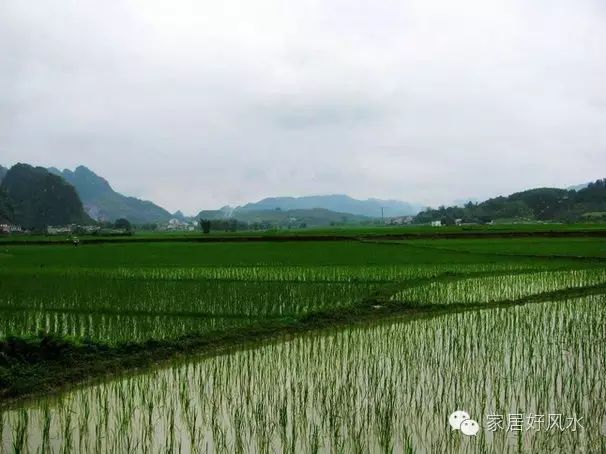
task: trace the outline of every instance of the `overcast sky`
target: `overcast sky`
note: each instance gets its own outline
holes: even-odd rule
[[[192,215],[200,209],[257,200],[266,196],[346,193],[357,198],[380,197],[436,205],[467,197],[480,199],[537,186],[567,186],[606,176],[606,3],[602,0],[377,0],[109,1],[64,0],[37,2],[6,0],[0,1],[0,164],[7,166],[19,162],[63,168],[84,164],[107,179],[120,192],[152,200],[172,211],[179,209]]]

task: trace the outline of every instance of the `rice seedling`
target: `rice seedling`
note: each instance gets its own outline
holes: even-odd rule
[[[312,312],[356,305],[366,298],[391,286],[411,285],[449,274],[536,273],[538,268],[513,264],[481,264],[461,266],[433,264],[420,266],[360,266],[282,267],[270,266],[202,268],[73,269],[53,268],[42,271],[25,267],[16,271],[0,270],[0,338],[11,336],[25,336],[40,332],[110,343],[171,339],[188,334],[201,334],[248,326],[262,320],[299,317]]]
[[[2,415],[2,443],[6,450],[18,445],[27,447],[27,452],[38,452],[45,439],[50,452],[59,452],[66,441],[86,452],[123,452],[130,448],[145,452],[420,452],[602,452],[606,446],[600,429],[606,415],[606,384],[602,375],[606,367],[606,300],[602,295],[579,299],[457,313],[412,321],[394,321],[373,326],[344,329],[320,335],[307,336],[226,355],[174,364],[167,368],[103,383],[8,410]],[[518,414],[560,414],[564,418],[581,418],[582,428],[509,431],[488,429],[488,416]],[[482,429],[475,438],[452,432],[448,424],[449,413],[462,407],[477,419]]]
[[[604,295],[571,300],[464,312],[330,331],[204,359],[189,359],[164,368],[18,404],[0,413],[0,444],[4,452],[522,452],[571,451],[599,452],[606,449],[599,426],[606,420],[604,371],[606,352]],[[218,335],[225,331],[296,320],[325,311],[402,305],[406,308],[436,305],[487,305],[565,289],[585,289],[606,284],[606,273],[601,263],[589,261],[511,259],[431,251],[413,246],[367,244],[273,246],[179,245],[178,250],[191,253],[177,260],[168,245],[136,245],[101,248],[93,265],[81,250],[56,247],[15,250],[2,256],[0,264],[0,338],[46,333],[113,346],[124,343],[177,339],[186,335]],[[577,431],[486,431],[487,414],[537,413],[584,417],[585,429]],[[483,428],[476,438],[449,432],[448,413],[461,407],[473,414]]]
[[[579,288],[606,283],[606,270],[602,269],[575,270],[540,272],[507,276],[493,276],[465,279],[444,283],[439,281],[406,289],[391,296],[391,301],[414,302],[421,304],[482,303],[509,300],[516,300],[526,296],[563,289]]]

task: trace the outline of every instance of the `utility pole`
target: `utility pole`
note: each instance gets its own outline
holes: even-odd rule
[[[381,211],[382,221],[384,224],[384,207],[381,207]]]

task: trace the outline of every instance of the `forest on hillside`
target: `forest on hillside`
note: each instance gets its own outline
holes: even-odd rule
[[[434,221],[440,221],[447,226],[453,224],[458,220],[464,223],[485,223],[497,220],[541,221],[557,221],[564,222],[587,221],[606,221],[606,179],[600,179],[579,190],[572,190],[553,188],[538,188],[490,199],[480,203],[469,202],[463,206],[440,207],[436,209],[427,209],[419,213],[414,219],[414,223],[428,223]]]

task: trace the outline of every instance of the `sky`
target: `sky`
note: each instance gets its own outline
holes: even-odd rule
[[[606,3],[602,0],[329,0],[115,1],[49,0],[42,2],[0,1],[0,165],[9,166],[18,162],[72,169],[81,163],[109,180],[118,192],[151,200],[168,209],[192,213],[229,204],[233,206],[269,196],[345,193],[357,198],[387,198],[434,206],[468,198],[481,199],[539,186],[564,187],[606,177]]]

